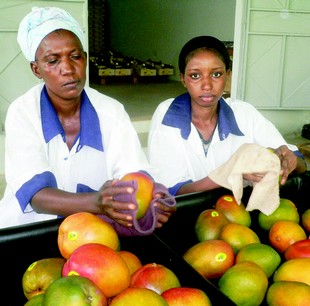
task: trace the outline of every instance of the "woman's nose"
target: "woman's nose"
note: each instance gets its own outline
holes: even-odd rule
[[[73,64],[71,60],[69,59],[63,59],[61,65],[61,72],[62,74],[66,74],[74,72],[75,69]]]
[[[208,76],[204,77],[202,79],[201,87],[203,90],[207,90],[213,87],[212,86],[211,78]]]

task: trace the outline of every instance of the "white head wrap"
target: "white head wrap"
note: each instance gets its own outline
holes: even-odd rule
[[[19,26],[17,40],[26,59],[30,61],[34,61],[36,52],[39,45],[44,37],[55,30],[59,29],[63,29],[68,30],[74,33],[79,39],[85,51],[85,40],[83,30],[79,24],[69,13],[62,9],[54,7],[42,7],[44,8],[33,7],[31,12],[23,18]]]

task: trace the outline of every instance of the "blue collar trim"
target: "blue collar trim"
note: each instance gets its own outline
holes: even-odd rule
[[[100,151],[104,151],[102,140],[102,136],[100,128],[99,118],[84,89],[81,94],[80,125],[80,133],[78,137],[80,137],[77,152],[85,145],[91,147]],[[44,136],[46,143],[59,134],[60,134],[65,142],[65,133],[60,121],[54,108],[48,96],[45,85],[41,93],[40,105],[41,107],[41,113],[42,127]]]
[[[167,126],[174,127],[180,129],[180,132],[183,139],[188,139],[191,131],[191,107],[190,96],[187,92],[175,98],[169,107],[164,117],[163,116],[162,124]],[[238,126],[233,112],[231,108],[225,101],[222,97],[219,101],[218,126],[220,140],[227,138],[230,133],[239,136],[245,136],[240,130]]]

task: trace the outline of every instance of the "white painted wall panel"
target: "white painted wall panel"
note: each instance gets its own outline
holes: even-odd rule
[[[281,90],[281,75],[282,71],[281,66],[281,54],[282,42],[281,37],[251,35],[248,40],[247,55],[247,59],[244,84],[244,94],[246,98],[246,101],[250,101],[258,107],[262,108],[266,107],[270,108],[277,107],[280,102],[278,96],[279,90]]]
[[[298,36],[303,35],[310,35],[310,11],[305,11],[297,12],[286,10],[279,10],[275,11],[268,12],[264,11],[249,11],[249,21],[250,19],[249,28],[249,33],[269,33],[290,35],[294,35]]]
[[[286,107],[304,108],[306,104],[310,108],[309,96],[310,88],[310,73],[309,75],[310,67],[309,55],[310,53],[310,37],[288,37],[286,40],[286,56],[285,60],[286,64],[284,67],[283,76],[283,80],[281,102],[281,106],[285,108]]]
[[[261,109],[310,110],[310,102],[309,98],[310,86],[309,74],[310,68],[310,62],[308,58],[310,51],[310,1],[298,0],[280,0],[274,1],[242,0],[237,2],[241,20],[236,20],[238,32],[234,34],[240,37],[234,40],[239,44],[234,53],[233,82],[232,95],[243,100],[250,102],[256,107]]]
[[[252,0],[251,3],[251,7],[257,9],[280,9],[284,10],[289,9],[294,10],[310,10],[310,1],[306,0]],[[245,3],[245,0],[241,0],[244,1]]]

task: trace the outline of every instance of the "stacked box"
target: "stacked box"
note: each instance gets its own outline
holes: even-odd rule
[[[130,68],[118,68],[120,69],[115,69],[115,76],[130,76],[132,73],[132,69]]]
[[[114,76],[115,74],[115,69],[106,67],[107,66],[98,66],[98,76],[102,77],[105,76]]]
[[[157,65],[155,66],[157,70],[157,75],[162,76],[166,76],[164,75],[169,76],[174,75],[174,70],[173,66],[169,65],[161,64],[162,65]]]
[[[125,57],[119,52],[110,50],[102,54],[97,55],[92,54],[90,57],[90,68],[91,76],[95,75],[100,78],[105,77],[121,77],[125,76],[144,77],[162,77],[174,75],[174,69],[172,65],[154,61],[150,60],[145,61],[141,61],[130,57]]]
[[[155,68],[151,67],[147,67],[142,65],[138,65],[136,68],[136,71],[139,76],[156,76],[157,72]]]

